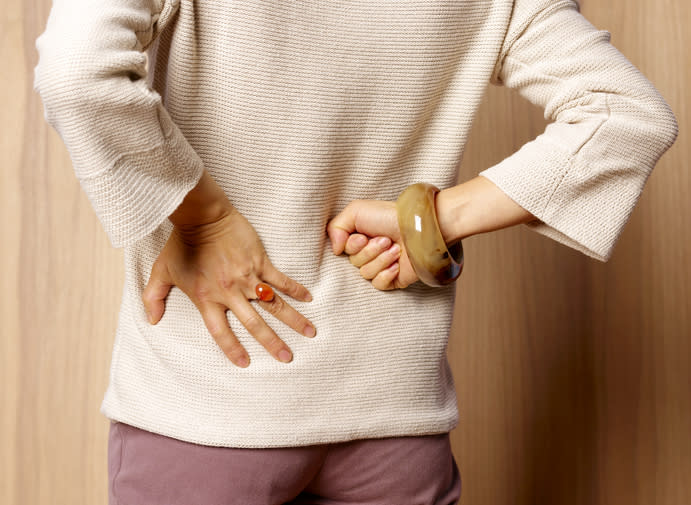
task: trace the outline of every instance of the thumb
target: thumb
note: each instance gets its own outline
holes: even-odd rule
[[[142,299],[145,311],[150,324],[156,324],[163,315],[165,308],[165,300],[171,288],[174,284],[170,276],[170,274],[166,265],[157,261],[154,264],[147,284],[142,293]]]
[[[356,215],[355,209],[351,202],[337,215],[327,224],[327,233],[331,241],[333,253],[338,256],[344,252],[346,242],[350,235],[355,231],[356,227],[355,223]]]

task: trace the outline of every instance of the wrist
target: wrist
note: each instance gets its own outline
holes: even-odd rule
[[[435,204],[440,231],[446,244],[452,244],[464,238],[473,234],[469,229],[470,227],[467,222],[468,216],[466,210],[469,204],[470,194],[462,184],[442,190],[437,194]]]
[[[235,210],[231,203],[227,198],[224,191],[218,185],[205,168],[202,175],[195,187],[189,191],[181,203],[169,217],[170,221],[178,228],[191,227],[206,224],[217,221]]]
[[[447,244],[451,244],[457,241],[472,235],[496,230],[538,219],[513,200],[490,180],[482,176],[477,176],[467,182],[443,190],[437,195],[436,208],[440,230]]]

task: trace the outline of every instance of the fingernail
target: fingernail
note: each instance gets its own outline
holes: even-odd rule
[[[282,349],[279,353],[278,356],[280,360],[281,361],[287,363],[291,361],[292,359],[292,354],[288,351],[286,349]]]
[[[308,292],[305,298],[305,301],[310,302],[314,299],[313,298],[311,294],[309,293]]]
[[[316,334],[316,330],[310,325],[306,325],[303,331],[303,333],[304,335],[311,338],[315,336]]]
[[[397,254],[400,252],[400,248],[399,244],[395,244],[388,250],[392,253],[390,254]]]
[[[247,357],[244,356],[237,359],[236,364],[240,367],[244,368],[248,366],[249,362],[249,361]]]
[[[378,243],[383,246],[387,246],[391,241],[389,237],[382,236],[377,239]]]

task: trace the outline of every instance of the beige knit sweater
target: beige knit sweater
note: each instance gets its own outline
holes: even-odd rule
[[[489,82],[509,86],[543,109],[551,123],[540,136],[503,161],[480,172],[539,219],[528,228],[606,262],[656,162],[677,136],[676,118],[651,84],[609,42],[609,32],[597,30],[581,16],[573,0],[355,0],[344,2],[284,0],[55,0],[45,31],[38,39],[35,87],[42,97],[46,119],[64,139],[80,182],[114,247],[125,248],[126,274],[108,387],[100,410],[106,417],[198,444],[240,447],[296,446],[361,438],[438,433],[453,429],[458,418],[454,386],[445,354],[456,287],[432,288],[417,283],[403,290],[377,292],[344,257],[331,254],[325,224],[352,199],[394,200],[407,185],[423,180],[445,188],[455,184],[459,165],[477,107]],[[276,267],[308,287],[315,301],[293,305],[317,325],[318,337],[307,340],[257,308],[295,353],[290,364],[276,362],[228,311],[228,322],[253,359],[247,370],[233,366],[214,341],[194,305],[178,287],[171,290],[162,320],[149,326],[140,297],[153,263],[172,229],[169,216],[200,177],[205,166],[233,203],[254,225]]]

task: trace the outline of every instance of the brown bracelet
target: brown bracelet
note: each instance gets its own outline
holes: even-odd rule
[[[447,248],[440,230],[436,213],[435,200],[439,190],[435,185],[424,183],[416,183],[406,188],[399,196],[396,203],[398,222],[404,245],[409,259],[419,279],[427,285],[436,287],[453,283],[460,275],[463,268],[463,250],[461,240]]]

